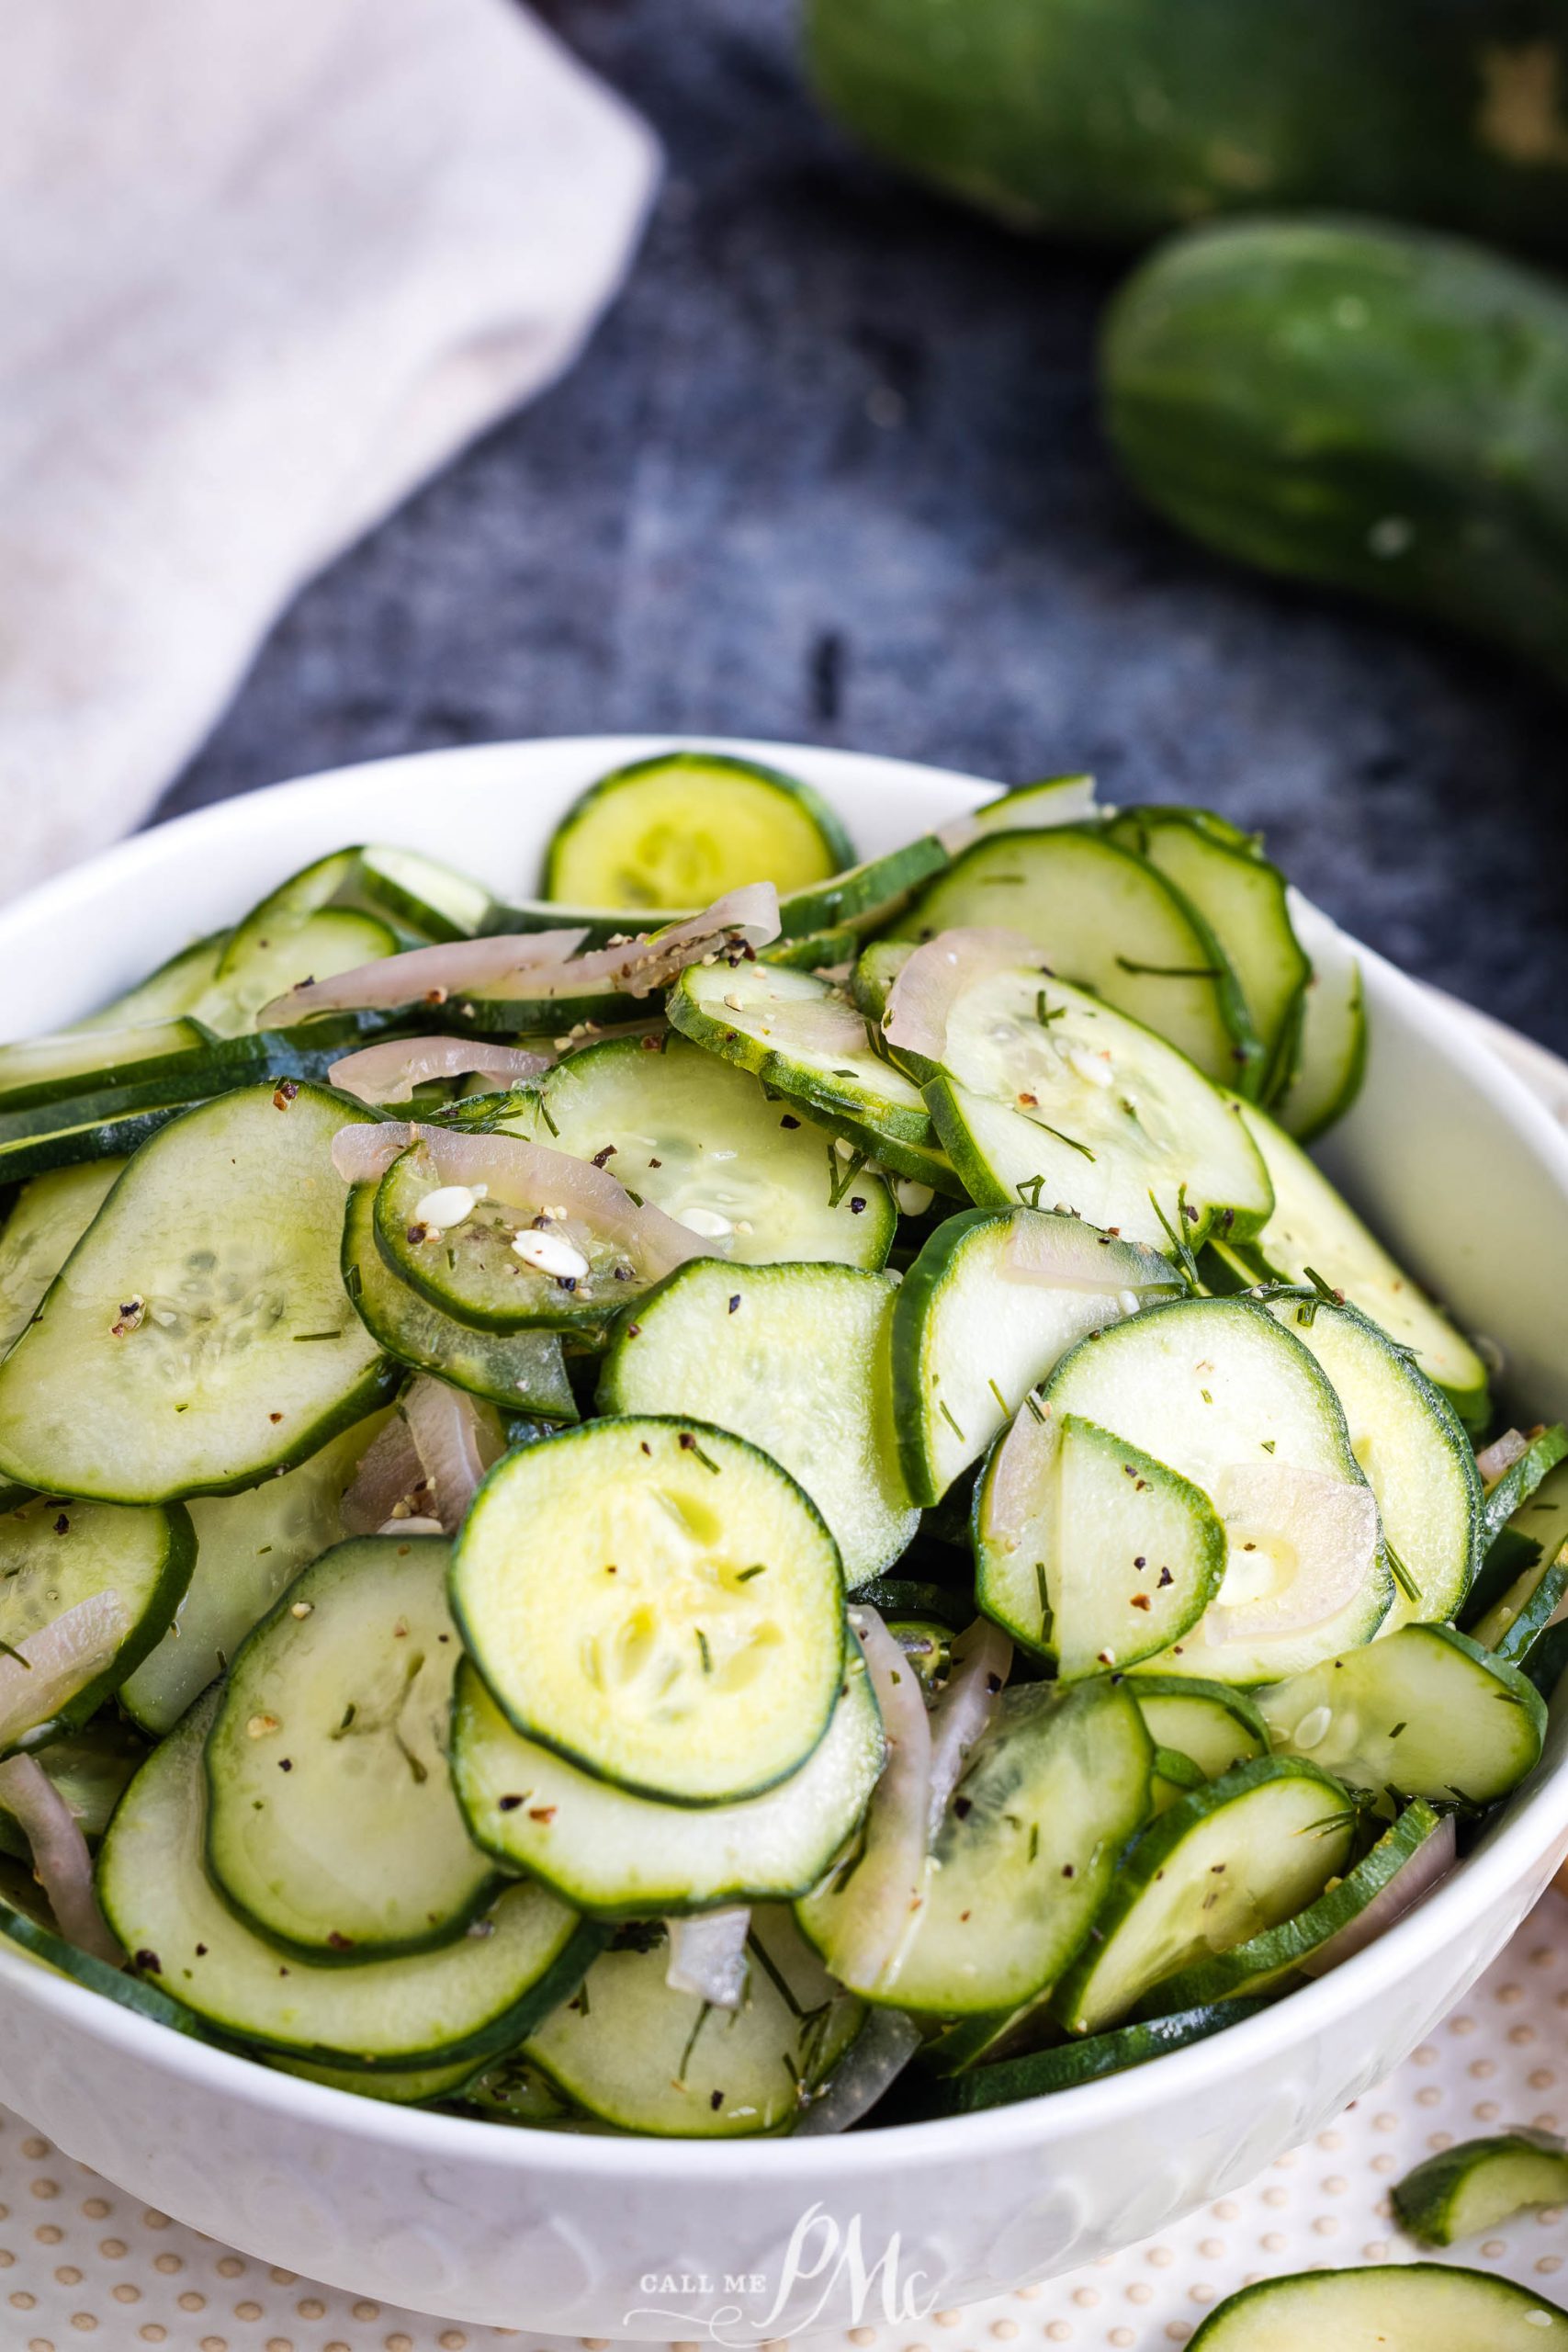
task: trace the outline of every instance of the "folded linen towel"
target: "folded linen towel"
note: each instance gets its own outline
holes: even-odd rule
[[[304,579],[354,540],[472,435],[559,373],[573,358],[631,255],[656,175],[656,149],[642,124],[511,0],[31,0],[0,3],[0,896],[8,896],[138,821],[221,710],[272,620]]]

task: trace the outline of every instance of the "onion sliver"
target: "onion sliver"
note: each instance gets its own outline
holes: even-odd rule
[[[1089,1294],[1132,1292],[1134,1304],[1145,1304],[1136,1295],[1143,1291],[1175,1294],[1183,1286],[1176,1269],[1155,1250],[1111,1236],[1078,1218],[1021,1208],[1013,1213],[1000,1266],[1004,1280]],[[1106,1251],[1114,1250],[1114,1272],[1107,1261]],[[1129,1261],[1135,1261],[1135,1272],[1129,1272]]]
[[[794,2136],[836,2134],[862,2120],[880,2100],[911,2061],[923,2038],[920,2029],[907,2013],[892,2008],[874,2009],[824,2090],[804,2108],[794,2128]]]
[[[381,1041],[340,1059],[328,1069],[331,1084],[369,1103],[406,1102],[422,1082],[477,1074],[519,1085],[542,1074],[550,1065],[550,1057],[476,1037],[440,1036]]]
[[[881,1026],[889,1044],[938,1063],[944,1057],[948,1020],[953,1004],[973,984],[997,969],[1042,967],[1044,960],[1040,947],[1021,934],[999,928],[966,927],[944,931],[917,948],[899,970],[888,996]]]
[[[124,1956],[102,1916],[96,1897],[92,1865],[83,1831],[64,1797],[32,1755],[15,1755],[0,1765],[0,1801],[21,1827],[30,1849],[35,1877],[43,1888],[62,1937],[78,1950],[118,1966]]]
[[[109,1665],[130,1632],[130,1618],[118,1593],[110,1589],[86,1597],[0,1657],[0,1750],[14,1746],[26,1733],[52,1719]]]
[[[1361,1590],[1371,1572],[1381,1532],[1377,1507],[1370,1487],[1283,1463],[1232,1464],[1215,1484],[1213,1498],[1230,1542],[1229,1582],[1242,1555],[1260,1569],[1274,1569],[1273,1589],[1232,1603],[1216,1601],[1202,1619],[1201,1637],[1211,1644],[1263,1638],[1307,1630],[1329,1621]]]
[[[401,1407],[440,1529],[450,1534],[460,1525],[489,1465],[479,1413],[471,1397],[430,1376],[419,1375],[403,1396]]]
[[[423,1487],[425,1472],[410,1428],[400,1413],[395,1413],[361,1457],[354,1481],[341,1500],[340,1514],[344,1527],[353,1535],[381,1532],[400,1505],[404,1505]]]
[[[1492,1486],[1529,1451],[1529,1440],[1517,1429],[1509,1428],[1476,1454],[1476,1467],[1484,1484]]]
[[[504,1134],[465,1133],[403,1122],[378,1122],[344,1127],[333,1138],[333,1156],[337,1171],[352,1183],[378,1179],[415,1141],[425,1148],[442,1185],[487,1186],[490,1201],[582,1218],[597,1235],[634,1251],[649,1279],[658,1279],[689,1259],[709,1253],[703,1240],[660,1209],[635,1202],[617,1180],[591,1162]]]
[[[748,1968],[746,1950],[750,1923],[750,1909],[741,1906],[694,1917],[671,1918],[666,1922],[669,1948],[666,1984],[671,1990],[697,1996],[713,2007],[738,2011],[745,1994]]]
[[[1314,1951],[1303,1957],[1297,1964],[1304,1973],[1315,1977],[1324,1975],[1373,1942],[1433,1889],[1453,1866],[1456,1857],[1455,1818],[1450,1815],[1444,1819],[1359,1915]]]
[[[676,978],[683,968],[710,954],[750,952],[778,936],[780,926],[777,894],[772,883],[748,885],[724,894],[708,908],[652,933],[572,957],[548,977],[548,985],[541,993],[566,998],[612,990],[640,1000]],[[504,997],[532,993],[522,973],[487,992]]]
[[[953,1642],[952,1672],[931,1713],[931,1780],[927,1845],[933,1845],[966,1759],[989,1725],[1014,1657],[1011,1640],[987,1619],[980,1616]]]
[[[919,1676],[874,1609],[859,1605],[849,1611],[882,1714],[887,1757],[866,1818],[861,1859],[852,1875],[834,1930],[829,1966],[852,1990],[880,1990],[891,1985],[922,1900],[928,1848],[931,1752],[931,1728]]]
[[[389,1009],[423,1002],[439,1004],[455,995],[491,992],[524,971],[540,973],[539,994],[550,992],[545,977],[566,963],[587,933],[579,928],[459,941],[411,950],[347,970],[321,980],[305,980],[267,1003],[256,1017],[256,1026],[288,1025],[321,1012],[339,1010]]]

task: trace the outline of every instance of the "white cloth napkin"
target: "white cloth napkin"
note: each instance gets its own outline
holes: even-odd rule
[[[217,717],[277,612],[302,581],[379,518],[469,436],[564,369],[577,352],[632,254],[657,173],[657,151],[642,124],[511,0],[0,0],[0,873],[3,897],[136,823]]]

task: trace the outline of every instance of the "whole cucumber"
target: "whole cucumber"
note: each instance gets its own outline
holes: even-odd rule
[[[856,134],[888,158],[1020,225],[1099,239],[1141,242],[1213,213],[1315,206],[1384,212],[1547,248],[1568,246],[1568,0],[807,0],[808,57],[821,96]]]
[[[1111,306],[1102,345],[1102,392],[1108,433],[1131,479],[1156,507],[1207,545],[1272,571],[1371,594],[1495,639],[1568,684],[1568,288],[1466,243],[1380,224],[1310,217],[1228,223],[1171,240],[1137,270]]]

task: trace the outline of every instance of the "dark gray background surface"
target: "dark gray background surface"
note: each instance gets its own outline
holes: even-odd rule
[[[668,146],[669,179],[633,281],[570,378],[483,441],[305,594],[273,635],[232,710],[162,806],[164,814],[340,761],[519,734],[682,728],[818,740],[946,763],[1008,779],[1089,765],[1111,797],[1206,800],[1254,826],[1306,890],[1388,955],[1568,1048],[1568,861],[1564,857],[1562,701],[1488,652],[1223,568],[1145,515],[1120,484],[1097,435],[1091,370],[1095,316],[1124,263],[1024,243],[928,198],[858,156],[812,107],[795,62],[794,0],[551,0],[557,28],[650,118]]]

